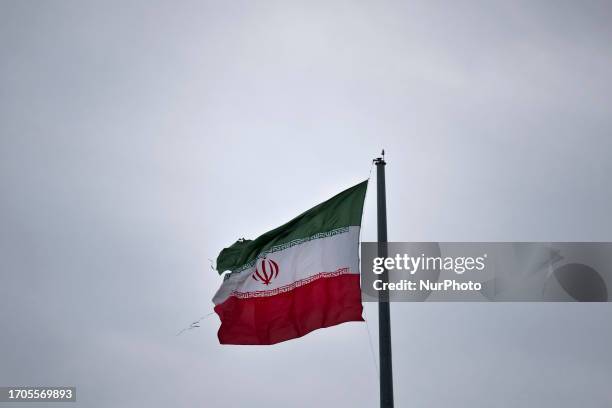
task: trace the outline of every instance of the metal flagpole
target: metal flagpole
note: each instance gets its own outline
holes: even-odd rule
[[[391,345],[390,307],[388,290],[379,291],[379,344],[380,366],[380,408],[393,408],[392,350]],[[380,157],[373,160],[377,168],[377,212],[378,234],[378,257],[387,257],[387,232],[386,209],[385,170],[384,149]],[[388,272],[386,268],[379,278],[384,282],[389,282]]]

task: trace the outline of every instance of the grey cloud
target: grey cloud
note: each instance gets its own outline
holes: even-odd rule
[[[203,321],[201,328],[175,337],[177,331],[212,308],[210,300],[220,282],[207,261],[239,236],[255,237],[368,175],[371,160],[383,146],[387,151],[389,238],[396,241],[511,240],[611,240],[611,141],[610,6],[608,2],[336,2],[332,4],[256,2],[3,2],[0,6],[0,173],[2,229],[0,233],[0,385],[77,385],[79,406],[286,406],[371,406],[377,403],[377,381],[364,324],[347,324],[269,348],[218,346],[216,316]],[[396,304],[392,307],[396,406],[601,407],[610,405],[612,323],[609,305]],[[375,238],[374,201],[369,194],[364,221],[364,237]],[[376,334],[376,308],[366,305],[371,330]]]

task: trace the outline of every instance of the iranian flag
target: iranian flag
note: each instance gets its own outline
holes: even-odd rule
[[[350,321],[363,321],[362,312],[358,255],[359,235],[363,206],[367,185],[364,181],[303,213],[287,223],[252,240],[239,240],[228,248],[223,249],[217,259],[217,270],[221,273],[228,271],[220,288],[213,299],[215,310],[221,320],[218,337],[221,344],[245,344],[268,345],[303,336],[314,330]]]

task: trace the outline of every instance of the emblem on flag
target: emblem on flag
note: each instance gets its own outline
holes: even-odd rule
[[[273,279],[277,278],[279,271],[279,266],[275,261],[271,260],[266,260],[266,258],[263,258],[253,273],[252,276],[253,279],[262,283],[266,285],[269,285]]]

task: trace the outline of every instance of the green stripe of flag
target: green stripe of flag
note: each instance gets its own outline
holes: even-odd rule
[[[240,271],[242,267],[255,261],[260,254],[282,246],[296,240],[306,240],[318,237],[317,234],[332,233],[333,230],[340,230],[344,227],[355,226],[360,226],[367,184],[366,180],[340,193],[328,200],[314,207],[281,226],[264,234],[253,240],[239,240],[231,246],[222,250],[217,259],[217,269],[220,275],[226,271]]]

